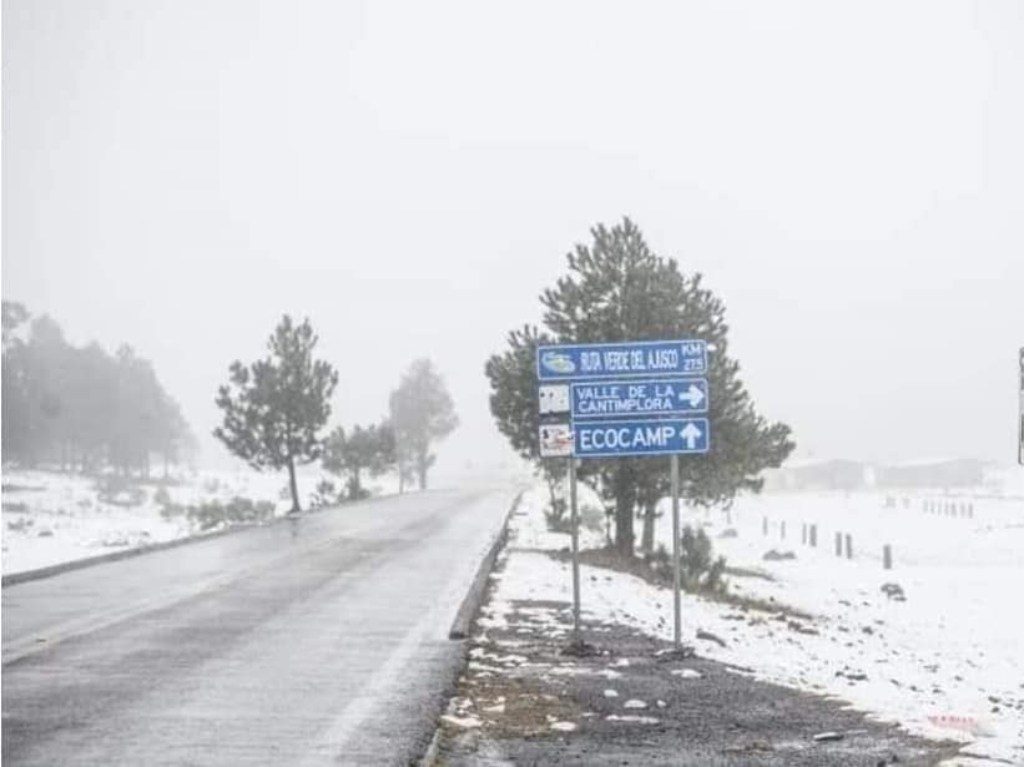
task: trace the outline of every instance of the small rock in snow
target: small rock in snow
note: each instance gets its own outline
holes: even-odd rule
[[[718,644],[722,647],[726,647],[725,641],[711,632],[706,631],[699,629],[696,634],[696,638],[711,641],[712,641]]]
[[[702,678],[702,674],[694,669],[685,668],[681,669],[675,669],[670,672],[673,675],[678,676],[684,679],[697,679]]]
[[[841,740],[845,737],[842,733],[831,731],[820,733],[814,735],[813,739],[818,742],[835,741]]]
[[[637,715],[621,715],[611,714],[605,717],[605,721],[613,721],[644,724],[657,724],[660,720],[654,717]]]
[[[481,726],[482,722],[478,717],[471,715],[463,717],[460,717],[449,714],[442,715],[442,720],[443,720],[455,726],[468,729]]]

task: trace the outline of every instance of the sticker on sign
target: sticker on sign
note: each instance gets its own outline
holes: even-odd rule
[[[541,457],[570,457],[573,453],[573,433],[570,424],[563,423],[545,424],[539,427],[539,444]]]
[[[539,387],[539,412],[541,415],[564,414],[568,414],[570,409],[569,396],[569,386],[566,384],[555,384],[553,385],[543,385]]]

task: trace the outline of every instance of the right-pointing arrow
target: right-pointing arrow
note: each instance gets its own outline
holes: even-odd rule
[[[691,422],[688,422],[681,432],[681,436],[685,440],[687,449],[693,450],[696,446],[697,440],[699,440],[702,435],[701,430]]]
[[[698,407],[703,400],[705,396],[700,388],[695,384],[691,383],[689,387],[685,392],[681,392],[679,396],[681,401],[687,401],[692,409]]]

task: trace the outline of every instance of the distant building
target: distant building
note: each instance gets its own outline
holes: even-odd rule
[[[973,459],[932,460],[890,465],[873,465],[856,461],[839,459],[809,463],[796,463],[765,473],[765,489],[780,491],[819,491],[823,490],[844,491],[864,490],[873,488],[942,490],[955,488],[978,487],[994,483],[992,473],[984,462]]]
[[[885,466],[878,467],[876,471],[877,485],[883,488],[925,488],[936,489],[974,487],[982,486],[985,479],[985,464],[981,461],[973,459],[955,459],[948,460]]]
[[[820,462],[790,465],[766,474],[766,489],[775,490],[855,490],[869,488],[873,482],[873,469],[864,463],[847,460],[831,460]]]

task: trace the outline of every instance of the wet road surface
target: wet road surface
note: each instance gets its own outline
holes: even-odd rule
[[[368,501],[178,547],[6,587],[3,592],[3,759],[9,765],[140,764],[405,764],[425,747],[445,693],[460,665],[461,645],[447,639],[448,630],[468,586],[513,497],[510,490],[433,491]]]

